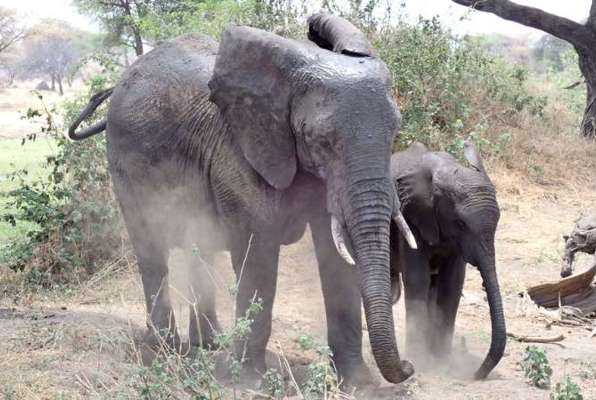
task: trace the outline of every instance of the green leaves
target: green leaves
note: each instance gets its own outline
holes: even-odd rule
[[[526,349],[524,358],[520,364],[526,377],[532,385],[542,389],[546,389],[550,388],[551,378],[553,372],[550,366],[544,349],[536,346],[528,346]]]
[[[550,395],[550,400],[583,400],[584,398],[582,394],[580,386],[571,380],[570,376],[565,376],[564,380],[556,384],[554,391]]]
[[[40,130],[52,138],[52,145],[56,147],[56,152],[47,158],[45,164],[45,176],[31,177],[27,170],[15,171],[7,177],[16,183],[16,188],[8,193],[7,213],[3,213],[2,219],[15,226],[21,224],[28,227],[23,237],[12,241],[2,251],[3,261],[12,270],[22,270],[29,267],[29,272],[34,278],[29,282],[45,285],[74,273],[94,271],[97,265],[112,259],[121,246],[122,227],[119,214],[112,194],[105,151],[105,138],[100,136],[82,142],[74,143],[65,139],[62,133],[64,128],[55,124],[56,114],[54,110],[48,109],[42,99],[40,109],[28,109],[25,117],[30,120],[45,117],[46,124]],[[65,103],[64,111],[66,124],[74,119],[90,97],[86,94],[77,100]],[[90,91],[94,92],[108,83],[105,78],[92,79]],[[37,138],[34,133],[27,138],[24,145]]]
[[[524,67],[510,65],[499,58],[489,55],[476,39],[454,37],[436,18],[428,20],[420,18],[414,25],[403,23],[396,26],[386,26],[377,33],[371,33],[374,45],[392,73],[394,89],[403,117],[403,124],[398,147],[404,147],[415,141],[419,141],[434,149],[442,149],[461,157],[461,146],[464,139],[471,139],[477,142],[484,142],[481,151],[484,155],[498,157],[510,142],[504,132],[495,132],[493,120],[508,123],[507,119],[524,112],[541,116],[547,104],[546,98],[529,94],[526,85],[529,73]]]

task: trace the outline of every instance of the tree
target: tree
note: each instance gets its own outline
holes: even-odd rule
[[[15,11],[0,6],[0,53],[6,50],[14,44],[25,37],[26,29],[17,18]]]
[[[458,4],[494,14],[504,19],[522,24],[545,32],[570,43],[577,53],[579,60],[579,66],[586,83],[587,91],[587,101],[581,126],[581,135],[596,139],[596,0],[593,0],[587,20],[582,24],[532,7],[520,5],[508,0],[451,0]]]
[[[81,13],[91,16],[98,20],[104,27],[108,34],[108,42],[129,46],[133,48],[137,56],[143,55],[144,51],[143,40],[141,35],[140,20],[146,12],[145,3],[151,1],[143,0],[75,0],[74,3]]]
[[[0,74],[5,81],[8,86],[12,85],[18,74],[20,65],[21,57],[18,46],[14,46],[0,53]]]
[[[32,29],[32,33],[28,41],[23,44],[25,50],[22,65],[22,73],[27,76],[43,76],[51,79],[51,89],[55,91],[55,85],[58,85],[59,93],[63,95],[63,88],[62,83],[72,69],[80,59],[80,52],[75,45],[75,39],[78,33],[63,21],[46,20]]]
[[[534,54],[538,61],[543,64],[543,69],[552,68],[558,71],[562,71],[564,67],[563,56],[571,47],[569,43],[551,35],[543,35],[536,44]]]
[[[101,22],[108,33],[108,44],[116,44],[129,46],[133,48],[137,56],[142,55],[144,51],[143,36],[143,21],[150,17],[164,13],[169,13],[184,5],[187,1],[163,0],[75,0],[74,3],[81,13],[91,16]]]

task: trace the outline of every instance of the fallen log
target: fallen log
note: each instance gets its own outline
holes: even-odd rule
[[[527,343],[552,343],[559,342],[565,339],[565,336],[562,334],[550,337],[541,337],[531,336],[517,335],[508,331],[507,336],[517,341]]]
[[[588,315],[596,311],[596,288],[591,285],[596,275],[596,263],[592,267],[583,273],[562,279],[557,282],[542,284],[528,288],[527,292],[530,298],[539,306],[547,308],[557,308],[563,306],[571,306],[580,310],[584,316]]]

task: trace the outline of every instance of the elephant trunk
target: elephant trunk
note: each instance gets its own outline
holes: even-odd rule
[[[413,374],[414,368],[408,361],[400,360],[396,342],[392,309],[392,305],[389,258],[390,244],[389,236],[391,215],[393,211],[393,200],[389,178],[367,178],[351,184],[348,189],[346,206],[344,212],[347,226],[360,276],[360,286],[372,351],[381,374],[389,382],[398,383],[403,381]]]
[[[495,266],[494,255],[489,262],[479,268],[486,292],[489,305],[492,331],[490,348],[486,357],[482,364],[475,374],[475,379],[484,379],[499,362],[503,355],[506,344],[506,327],[501,296]]]

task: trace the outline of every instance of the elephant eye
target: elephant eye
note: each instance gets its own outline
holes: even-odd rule
[[[458,229],[462,231],[466,229],[466,223],[461,220],[456,220],[456,225]]]

